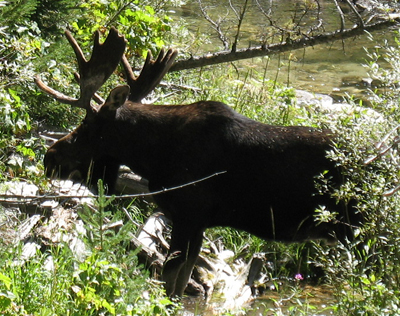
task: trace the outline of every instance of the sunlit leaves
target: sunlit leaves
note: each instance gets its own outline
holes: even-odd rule
[[[139,1],[120,1],[89,1],[81,3],[81,7],[86,10],[87,14],[79,18],[72,24],[77,34],[89,43],[91,42],[92,33],[98,29],[105,33],[110,26],[115,26],[126,38],[128,42],[128,54],[143,56],[148,49],[155,50],[164,44],[165,33],[170,29],[169,23],[170,19],[161,12],[156,12],[154,8]]]

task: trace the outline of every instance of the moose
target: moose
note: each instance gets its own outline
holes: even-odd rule
[[[342,182],[341,171],[326,155],[335,137],[330,130],[299,126],[272,126],[255,121],[238,113],[223,103],[212,101],[204,101],[183,105],[166,105],[142,104],[141,100],[155,88],[172,65],[177,54],[175,50],[161,51],[156,61],[149,53],[140,75],[136,77],[124,54],[126,43],[125,38],[112,28],[104,42],[100,44],[99,31],[95,33],[93,52],[88,62],[73,36],[66,30],[66,35],[76,55],[79,71],[76,77],[80,87],[80,95],[77,100],[51,88],[36,75],[35,81],[39,88],[60,102],[85,109],[86,115],[82,123],[72,132],[59,140],[48,149],[44,161],[47,176],[78,181],[103,179],[110,193],[114,191],[119,167],[125,165],[148,181],[150,192],[179,187],[154,196],[155,201],[173,223],[169,253],[163,267],[162,277],[167,295],[174,297],[182,296],[200,250],[205,229],[217,226],[226,226],[245,231],[267,240],[294,242],[311,239],[342,240],[352,235],[352,227],[361,223],[360,215],[343,203],[339,203],[327,193],[316,191],[315,178],[322,174],[334,185]],[[105,101],[96,93],[116,69],[120,61],[126,74],[127,85],[118,86],[111,91]],[[318,223],[315,219],[315,210],[322,205],[338,214],[336,222]]]

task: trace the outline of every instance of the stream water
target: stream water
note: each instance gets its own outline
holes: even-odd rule
[[[385,41],[394,42],[395,30],[384,30],[372,33],[373,41],[367,34],[342,41],[315,46],[282,54],[278,56],[271,56],[268,65],[267,74],[269,78],[298,89],[330,95],[339,101],[345,95],[352,95],[360,99],[367,100],[369,85],[364,79],[368,77],[366,68],[362,65],[368,62],[366,50],[372,51]],[[334,301],[332,290],[325,286],[314,287],[305,285],[301,289],[301,295],[297,295],[295,300],[291,300],[289,295],[282,297],[273,291],[264,297],[259,297],[246,314],[250,316],[267,315],[287,315],[289,308],[299,308],[301,312],[295,315],[330,315],[334,313],[328,308]],[[175,10],[172,16],[176,19],[183,19],[193,34],[193,38],[206,35],[209,39],[208,43],[202,45],[192,54],[197,55],[224,50],[221,42],[209,23],[202,17],[198,2],[193,1]],[[249,1],[250,5],[246,18],[242,26],[242,30],[238,48],[248,47],[250,43],[257,46],[260,42],[259,34],[265,31],[268,22],[262,14],[254,1]],[[286,21],[295,14],[298,3],[304,1],[280,0],[258,0],[266,8],[273,8],[275,21]],[[213,0],[203,0],[204,6],[208,8],[208,13],[215,21],[221,17],[227,20],[234,20],[234,15],[229,6],[229,1]],[[325,31],[333,31],[340,21],[333,1],[320,0]],[[205,315],[216,315],[202,300],[188,299],[184,301],[185,309],[179,314],[184,316]],[[256,58],[238,62],[234,65],[244,71],[251,67],[265,67],[265,59]],[[301,309],[303,303],[316,307],[316,310],[307,312]],[[236,8],[243,5],[243,0],[231,1]],[[227,25],[225,30],[230,35],[235,34],[231,23],[231,29]]]
[[[326,94],[338,99],[348,94],[364,100],[368,98],[368,83],[364,80],[367,76],[367,69],[362,65],[368,62],[367,50],[372,51],[386,40],[393,43],[395,34],[393,30],[381,30],[373,33],[373,42],[369,38],[368,34],[343,41],[338,41],[292,51],[271,57],[268,65],[267,74],[270,79],[275,79],[279,82],[299,89]],[[194,39],[200,37],[207,37],[209,41],[201,44],[193,54],[197,55],[224,50],[223,46],[212,26],[202,16],[198,2],[193,1],[175,10],[173,17],[177,19],[183,19],[192,33]],[[246,48],[250,45],[259,45],[261,40],[260,34],[267,34],[269,22],[261,12],[254,0],[250,1],[245,20],[242,25],[238,48]],[[233,38],[237,21],[229,5],[229,1],[207,0],[201,0],[212,20],[224,19],[228,22],[222,24],[223,31]],[[273,9],[273,20],[284,23],[288,22],[295,14],[301,1],[283,0],[258,0],[265,10]],[[339,15],[332,0],[320,0],[324,31],[333,31],[340,24]],[[266,62],[260,58],[236,62],[236,66],[244,71],[251,67],[257,67],[261,72]],[[233,6],[237,9],[243,6],[244,0],[232,0]],[[315,23],[311,20],[307,21],[304,17],[304,30],[307,30],[307,24]],[[268,39],[269,43],[278,41],[276,37]],[[345,27],[350,27],[354,24],[349,20]]]
[[[284,294],[274,291],[270,291],[259,297],[252,303],[247,306],[243,306],[243,310],[238,310],[239,315],[253,316],[292,315],[313,315],[324,316],[333,315],[334,312],[331,306],[335,303],[331,288],[326,285],[315,286],[307,285],[303,285],[291,290],[292,292],[288,291]],[[178,316],[202,316],[225,315],[219,307],[217,301],[212,304],[206,304],[204,300],[193,298],[185,298],[183,301],[184,309],[178,313]],[[235,315],[236,311],[232,311],[230,315]]]

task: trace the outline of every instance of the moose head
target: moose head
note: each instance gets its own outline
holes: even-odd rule
[[[126,43],[124,37],[119,35],[115,28],[111,28],[108,37],[102,45],[99,40],[100,35],[99,31],[95,32],[94,46],[91,58],[87,61],[80,47],[69,31],[64,32],[74,51],[78,62],[79,74],[74,74],[80,86],[80,95],[79,99],[72,98],[50,88],[37,76],[34,81],[41,89],[62,103],[69,104],[74,107],[79,107],[86,110],[86,117],[78,128],[51,146],[47,152],[44,161],[47,176],[78,181],[85,181],[90,185],[96,185],[98,179],[103,179],[110,193],[114,192],[114,187],[120,163],[117,159],[107,155],[107,148],[102,147],[102,128],[105,121],[114,119],[117,110],[128,98],[132,102],[139,102],[151,92],[158,84],[171,66],[177,54],[176,50],[171,49],[166,53],[162,49],[157,59],[153,60],[150,50],[140,75],[137,79],[124,54]],[[121,61],[126,74],[126,78],[128,85],[120,86],[112,90],[105,101],[95,93],[112,74]],[[92,97],[97,103],[92,105]],[[113,134],[112,130],[105,133]]]
[[[80,48],[71,35],[66,33],[78,59],[80,92],[79,99],[70,98],[52,89],[36,77],[36,82],[41,89],[61,102],[84,108],[87,113],[81,125],[74,131],[51,146],[45,157],[46,175],[67,178],[85,179],[90,176],[95,180],[102,178],[112,191],[116,180],[118,167],[123,163],[148,180],[151,192],[178,186],[188,183],[197,182],[192,185],[169,191],[154,196],[155,201],[172,221],[173,225],[169,255],[164,265],[162,276],[168,296],[180,296],[184,291],[201,247],[203,233],[206,228],[217,226],[228,226],[246,231],[265,239],[292,242],[315,238],[333,239],[351,237],[351,228],[362,221],[358,213],[333,199],[329,194],[318,192],[315,188],[315,178],[323,173],[334,184],[340,184],[341,178],[340,172],[326,156],[326,151],[331,148],[333,136],[330,131],[298,126],[273,126],[254,121],[235,112],[228,106],[219,102],[205,101],[184,105],[141,105],[140,100],[154,88],[171,66],[176,55],[176,51],[161,52],[156,61],[149,56],[139,77],[135,78],[131,68],[124,56],[125,40],[112,28],[105,42],[101,45],[96,32],[92,58],[86,61]],[[104,102],[95,93],[112,73],[121,60],[127,75],[127,85],[116,87]],[[336,223],[316,223],[314,219],[315,209],[322,205],[339,214]],[[101,105],[91,105],[92,97]]]

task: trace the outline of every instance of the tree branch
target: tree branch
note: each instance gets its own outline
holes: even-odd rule
[[[388,19],[367,25],[363,27],[359,26],[341,31],[328,32],[314,36],[297,39],[269,45],[263,45],[245,49],[240,49],[234,52],[228,51],[219,52],[202,56],[193,57],[189,59],[177,61],[170,69],[170,71],[178,71],[186,69],[191,69],[228,62],[257,57],[265,56],[269,56],[285,52],[325,43],[341,40],[361,35],[366,31],[371,32],[392,26],[400,21],[400,16],[394,16],[393,19]]]
[[[232,47],[231,51],[235,53],[237,49],[237,45],[239,38],[242,23],[244,19],[244,18],[248,3],[248,0],[245,0],[244,6],[243,7],[240,13],[236,11],[231,1],[231,0],[229,2],[229,3],[232,9],[235,13],[237,17],[238,21],[237,31],[235,37]]]
[[[229,49],[229,42],[227,38],[224,34],[221,28],[222,21],[215,22],[208,14],[205,7],[203,7],[201,0],[198,0],[199,6],[204,18],[210,23],[212,28],[217,32],[219,38],[223,44],[224,45],[224,49],[227,50]]]
[[[353,4],[350,0],[345,0],[345,1],[349,6],[350,7],[352,12],[356,15],[358,21],[357,25],[363,27],[365,27],[364,22],[362,18],[357,10]]]
[[[335,5],[339,13],[341,21],[341,26],[340,31],[343,32],[345,28],[345,20],[343,12],[338,3],[337,0],[334,0]]]
[[[4,194],[0,194],[0,203],[7,202],[14,202],[16,203],[20,201],[39,201],[56,199],[85,198],[96,198],[99,196],[94,194],[86,195],[79,195],[59,194],[35,195],[26,195]],[[210,179],[216,176],[226,173],[226,171],[220,171],[200,179],[196,180],[180,185],[169,188],[165,188],[160,190],[146,193],[133,194],[117,196],[107,196],[108,198],[119,199],[131,199],[139,197],[144,197],[162,194],[168,192],[175,190],[184,188]]]

